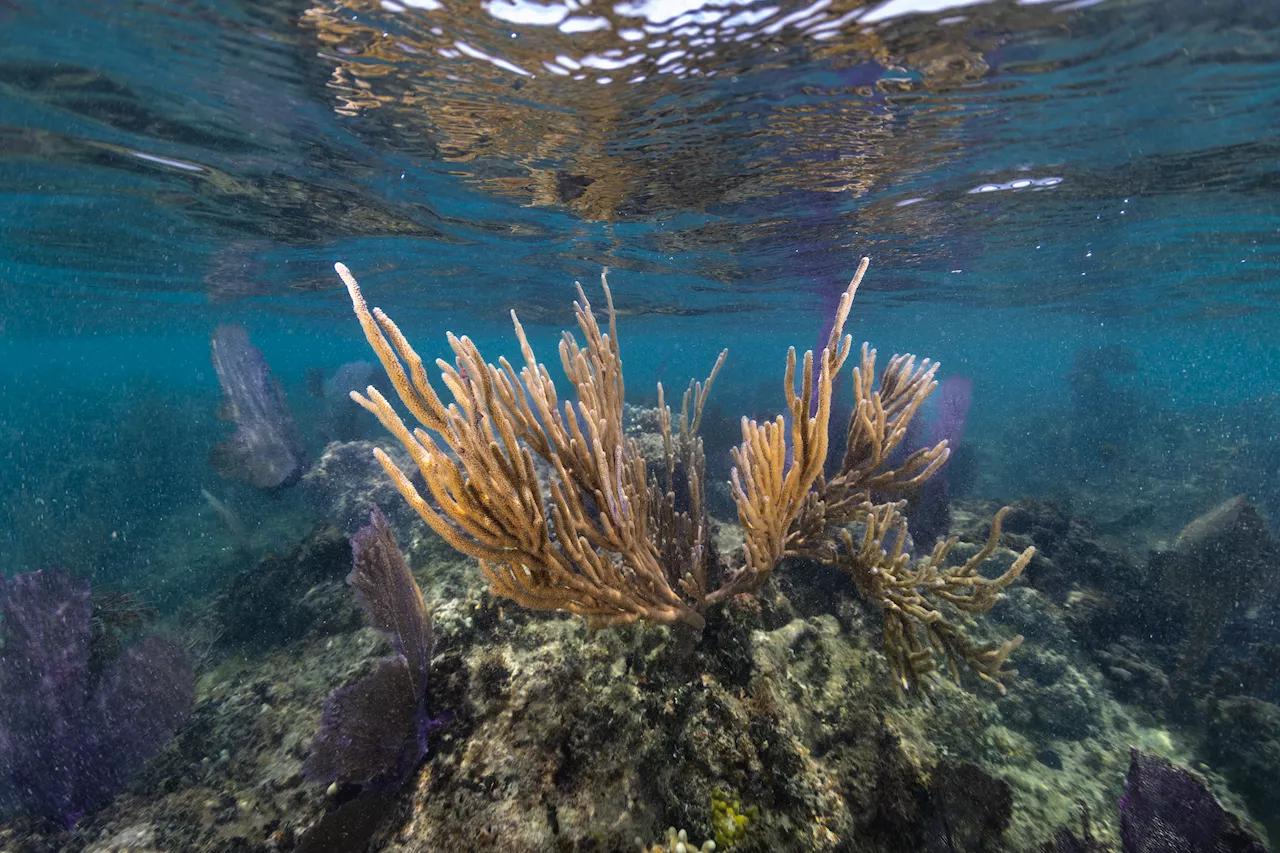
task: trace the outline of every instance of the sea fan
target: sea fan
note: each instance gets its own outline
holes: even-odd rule
[[[90,665],[92,605],[87,581],[65,573],[41,571],[0,580],[0,714],[0,810],[51,819],[68,828],[124,787],[189,714],[194,698],[193,668],[182,646],[155,635],[129,646],[95,672]]]

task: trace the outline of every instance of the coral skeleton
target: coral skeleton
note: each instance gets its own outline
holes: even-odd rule
[[[478,559],[494,593],[532,609],[561,610],[583,615],[592,627],[635,623],[682,623],[701,629],[706,608],[734,596],[758,591],[782,559],[801,556],[849,571],[861,596],[883,611],[885,651],[898,686],[908,689],[933,676],[940,655],[954,677],[962,663],[1003,692],[1004,663],[1022,637],[989,646],[972,641],[956,619],[990,610],[1001,590],[1017,579],[1035,551],[1028,547],[998,578],[983,577],[978,568],[996,549],[1001,515],[997,514],[987,546],[959,567],[945,563],[955,539],[942,541],[921,561],[906,554],[905,500],[898,500],[934,475],[950,455],[945,439],[894,462],[893,455],[926,398],[936,387],[937,364],[908,355],[894,356],[875,382],[876,352],[865,344],[852,372],[854,403],[839,467],[826,474],[833,389],[853,345],[843,330],[869,262],[864,258],[839,303],[829,337],[821,353],[788,351],[783,386],[787,415],[763,422],[742,418],[742,443],[733,450],[732,490],[745,540],[741,564],[726,570],[714,557],[704,495],[705,459],[698,431],[704,405],[725,356],[723,352],[704,383],[690,382],[677,426],[658,385],[665,460],[651,468],[623,427],[624,385],[614,306],[605,271],[601,278],[608,328],[604,332],[580,284],[574,312],[586,345],[565,331],[559,347],[561,365],[577,396],[562,403],[547,367],[538,361],[514,310],[511,315],[525,365],[518,370],[504,358],[488,364],[470,338],[447,335],[455,361],[436,360],[452,403],[441,401],[421,358],[382,309],[368,307],[355,278],[343,264],[334,265],[350,293],[356,315],[399,396],[420,426],[411,430],[386,398],[373,387],[351,398],[376,416],[405,447],[422,475],[429,499],[381,449],[374,453],[408,503],[452,547]],[[551,469],[545,496],[535,456]],[[676,490],[689,494],[678,509]]]

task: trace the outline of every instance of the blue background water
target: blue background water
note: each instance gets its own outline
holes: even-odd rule
[[[384,4],[6,2],[0,2],[0,501],[0,572],[56,566],[149,588],[162,601],[205,590],[236,560],[199,490],[208,487],[248,517],[291,519],[261,533],[266,548],[301,532],[291,494],[264,496],[217,480],[205,457],[223,435],[208,336],[219,323],[244,324],[284,384],[314,453],[322,442],[307,371],[369,356],[331,263],[344,260],[426,356],[445,355],[444,331],[470,334],[488,355],[515,351],[506,310],[517,308],[545,361],[571,319],[572,280],[593,287],[601,266],[611,267],[630,391],[640,402],[658,377],[678,387],[731,349],[713,399],[731,419],[776,409],[785,348],[813,346],[826,313],[863,253],[873,257],[850,330],[883,352],[916,351],[975,381],[967,439],[979,459],[978,496],[1057,496],[1104,523],[1143,510],[1117,532],[1158,540],[1220,498],[1245,490],[1280,524],[1280,449],[1274,448],[1280,379],[1280,144],[1280,10],[1249,2],[985,3],[893,16],[894,6],[832,4],[768,30],[803,5],[687,8],[683,19],[599,9],[609,28],[590,33],[511,21],[503,6],[456,3],[429,12]],[[617,35],[640,20],[654,28],[637,49],[645,81],[575,79],[536,63],[621,49]],[[1078,354],[1122,344],[1135,366],[1081,386]],[[681,23],[717,49],[694,69],[660,62]],[[731,30],[723,16],[747,9],[763,22]],[[478,51],[539,73],[518,74],[471,55]]]

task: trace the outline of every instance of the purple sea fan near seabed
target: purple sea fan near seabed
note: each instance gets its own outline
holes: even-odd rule
[[[1221,806],[1212,793],[1199,778],[1166,759],[1131,749],[1131,761],[1123,795],[1119,801],[1122,853],[1266,853],[1266,847],[1256,836],[1241,826],[1239,819]],[[1043,848],[1054,853],[1111,853],[1110,848],[1093,838],[1086,812],[1082,838],[1066,828],[1058,830],[1053,845]]]
[[[131,645],[96,674],[89,667],[92,607],[87,580],[64,573],[41,571],[0,580],[0,762],[0,812],[13,812],[51,819],[68,828],[120,791],[189,714],[194,698],[194,675],[186,650],[167,639],[153,635]]]
[[[427,753],[427,734],[437,724],[426,712],[426,689],[433,640],[430,619],[417,586],[399,550],[391,528],[379,510],[374,510],[369,524],[352,536],[353,568],[347,579],[354,588],[371,626],[389,637],[396,655],[380,661],[376,670],[356,683],[334,691],[325,702],[320,730],[315,734],[305,766],[306,774],[315,781],[347,783],[378,787],[398,787]]]
[[[380,661],[375,671],[354,684],[334,691],[325,702],[320,728],[314,738],[303,769],[311,780],[359,787],[355,795],[324,815],[300,840],[295,853],[342,853],[363,849],[394,800],[395,794],[426,756],[430,731],[442,723],[427,713],[427,681],[433,641],[430,618],[418,587],[407,567],[390,527],[376,506],[368,524],[351,537],[354,567],[346,580],[354,587],[370,625],[389,637],[396,655]]]
[[[1242,828],[1237,818],[1222,808],[1211,793],[1200,780],[1163,758],[1145,755],[1133,748],[1124,794],[1120,801],[1122,849],[1126,853],[1265,853],[1266,848],[1253,834]]]

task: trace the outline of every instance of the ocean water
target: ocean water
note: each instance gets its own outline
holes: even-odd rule
[[[330,790],[301,772],[327,691],[353,681],[362,660],[382,654],[343,584],[348,557],[307,569],[327,534],[338,548],[375,501],[387,512],[439,625],[430,712],[445,724],[371,833],[376,849],[436,850],[451,819],[465,849],[615,849],[619,838],[659,842],[668,824],[711,838],[711,786],[759,809],[735,849],[937,849],[932,815],[949,813],[938,756],[957,755],[1009,790],[1003,841],[948,839],[950,849],[1026,849],[1079,822],[1076,801],[1089,806],[1104,841],[1120,850],[1115,810],[1132,746],[1193,768],[1260,838],[1280,826],[1278,551],[1267,533],[1280,525],[1280,7],[1251,1],[631,0],[383,0],[379,2],[0,2],[0,576],[66,573],[87,580],[96,604],[89,684],[106,682],[102,636],[164,635],[190,651],[195,688],[151,760],[74,803],[31,808],[17,752],[83,736],[18,725],[17,679],[0,720],[0,849],[305,849],[308,828],[362,785]],[[595,733],[557,727],[565,764],[538,798],[541,830],[515,815],[553,770],[513,744],[504,771],[465,764],[504,747],[490,723],[524,704],[476,692],[488,661],[502,659],[512,685],[535,668],[520,649],[567,656],[547,625],[582,625],[489,596],[474,560],[457,557],[413,518],[376,469],[310,477],[338,441],[390,441],[331,378],[350,361],[375,362],[333,263],[344,262],[428,362],[450,355],[445,333],[470,336],[488,360],[519,358],[511,310],[569,400],[555,347],[574,325],[575,280],[601,312],[600,270],[608,268],[629,404],[653,407],[659,380],[671,401],[728,349],[703,421],[710,513],[731,541],[736,518],[727,482],[740,419],[781,413],[786,350],[816,348],[862,256],[871,260],[846,329],[855,341],[940,362],[937,379],[967,398],[946,468],[951,531],[980,543],[994,509],[1013,504],[1010,548],[1039,550],[990,621],[1026,637],[1006,699],[968,675],[936,704],[883,694],[926,750],[912,796],[925,805],[877,823],[848,815],[891,794],[864,758],[832,756],[854,724],[814,712],[805,736],[846,806],[813,805],[822,786],[757,743],[757,759],[693,754],[692,715],[615,721],[621,733],[669,725],[697,797],[675,784],[623,782],[630,810],[587,797]],[[826,619],[871,656],[856,669],[887,688],[878,608],[808,567],[764,589],[764,619],[733,641],[724,625],[699,634],[658,682],[673,695],[711,681],[757,699],[773,632]],[[214,450],[235,430],[210,345],[225,327],[241,327],[279,385],[296,428],[296,470],[280,484],[251,483]],[[633,626],[574,636],[574,655],[632,663],[651,628]],[[300,617],[245,579],[295,567]],[[227,709],[260,705],[303,715],[268,738]],[[1192,521],[1235,497],[1226,535],[1195,552]],[[16,638],[13,588],[0,669],[36,659]],[[105,597],[118,592],[140,616],[113,620]],[[645,745],[631,770],[649,779],[658,746]],[[852,396],[846,371],[833,395],[842,419]],[[586,707],[560,696],[549,707],[568,716]],[[486,789],[485,805],[440,793]],[[920,422],[946,420],[935,393]],[[481,611],[504,628],[477,637]],[[746,670],[723,663],[742,642]]]

